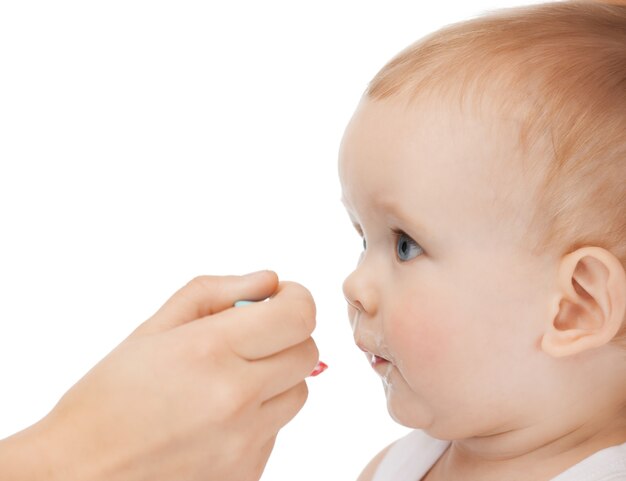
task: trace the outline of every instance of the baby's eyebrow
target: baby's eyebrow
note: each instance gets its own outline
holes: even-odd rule
[[[422,223],[418,221],[406,210],[402,208],[401,204],[392,198],[380,198],[375,201],[375,205],[379,206],[383,210],[398,222],[409,227],[418,233],[425,234],[427,231]]]
[[[343,196],[339,199],[344,206],[352,224],[357,232],[362,236],[363,236],[363,232],[360,226],[356,221],[353,216],[351,212],[350,208],[347,202]]]
[[[398,224],[396,227],[406,229],[408,234],[413,233],[423,239],[427,239],[427,231],[422,224],[418,222],[409,215],[399,205],[393,198],[379,198],[374,201],[374,206],[377,207],[387,215],[392,218],[394,222]],[[362,229],[352,216],[350,207],[346,200],[342,196],[341,201],[346,209],[354,227],[360,235],[363,235]]]
[[[414,230],[424,234],[425,230],[422,225],[414,220],[401,209],[397,202],[390,198],[385,199],[377,199],[373,204],[388,215],[391,214],[391,217],[402,226],[410,226]],[[352,215],[352,208],[344,196],[340,198],[340,199],[347,212],[349,217],[357,231],[360,231],[360,227]]]

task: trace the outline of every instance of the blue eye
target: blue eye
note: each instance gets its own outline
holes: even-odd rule
[[[396,249],[397,257],[402,261],[408,261],[412,259],[421,253],[422,249],[413,239],[403,232],[399,231],[396,234]]]

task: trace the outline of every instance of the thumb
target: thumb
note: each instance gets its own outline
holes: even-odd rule
[[[278,286],[278,276],[272,271],[265,270],[241,276],[200,276],[193,279],[177,292],[149,319],[136,330],[142,333],[164,331],[194,320],[217,313],[230,307],[238,300],[262,300],[273,294]]]

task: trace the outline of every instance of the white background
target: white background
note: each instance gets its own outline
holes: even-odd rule
[[[24,1],[0,1],[0,439],[27,427],[48,413],[63,393],[186,282],[198,274],[238,274],[268,268],[311,289],[318,307],[318,326],[314,335],[329,371],[309,381],[309,400],[297,418],[282,431],[262,480],[354,480],[368,460],[385,445],[409,430],[394,423],[387,414],[381,383],[353,343],[340,284],[359,258],[361,243],[342,208],[336,170],[337,151],[344,128],[369,80],[393,55],[423,35],[452,22],[469,18],[491,9],[523,4],[515,1],[432,2],[408,1],[183,1]]]

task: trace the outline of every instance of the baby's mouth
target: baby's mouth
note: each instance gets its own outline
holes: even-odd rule
[[[376,354],[372,352],[364,346],[358,343],[357,342],[357,346],[364,352],[365,352],[371,366],[375,369],[381,366],[388,365],[391,361],[383,356]]]
[[[371,354],[371,356],[370,363],[373,368],[386,364],[388,364],[390,361],[385,358],[382,357],[374,354]]]

